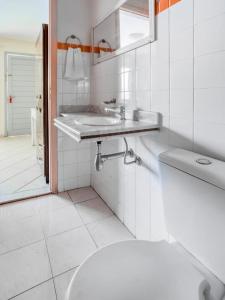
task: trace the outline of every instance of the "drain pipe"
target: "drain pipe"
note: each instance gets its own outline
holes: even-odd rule
[[[122,152],[113,153],[109,154],[103,154],[101,153],[102,149],[102,142],[100,141],[97,142],[97,152],[95,160],[95,167],[96,171],[101,171],[105,162],[108,160],[116,159],[124,157],[124,163],[125,165],[136,164],[141,165],[142,162],[140,157],[135,154],[133,150],[128,148],[128,144],[126,138],[124,138],[125,146],[126,146],[126,150]],[[127,160],[127,159],[129,157],[134,159],[130,161]]]

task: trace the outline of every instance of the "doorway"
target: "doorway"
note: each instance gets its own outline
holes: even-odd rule
[[[5,2],[3,8],[0,13],[0,124],[0,204],[7,202],[18,200],[51,192],[57,193],[58,189],[57,142],[57,132],[53,124],[53,120],[57,115],[57,33],[56,29],[57,19],[57,4],[56,0],[46,0],[34,1],[20,0],[22,1]],[[7,89],[7,78],[6,74],[7,64],[7,54],[19,56],[24,59],[39,58],[36,63],[40,67],[35,66],[35,70],[40,70],[38,74],[43,76],[40,85],[34,86],[39,88],[39,93],[35,89],[35,106],[33,112],[36,110],[40,112],[38,118],[34,113],[33,122],[31,122],[31,109],[29,114],[27,109],[23,106],[24,100],[20,104],[30,117],[30,122],[26,120],[26,117],[19,116],[22,110],[17,109],[17,104],[9,105],[16,101],[12,88],[8,96]],[[41,175],[37,171],[35,181],[29,174],[35,161],[36,169],[41,169]],[[10,108],[9,123],[9,127],[7,124],[7,112]],[[40,101],[40,94],[43,101],[38,103],[38,97]],[[32,131],[39,133],[36,135],[32,135]],[[27,177],[31,182],[24,182]],[[15,128],[16,124],[20,124],[20,127]],[[19,186],[15,183],[23,183]],[[42,115],[39,108],[42,108]],[[30,133],[26,131],[30,128]],[[31,173],[35,176],[35,171]],[[6,188],[7,182],[9,189]],[[13,114],[15,113],[15,121]],[[29,91],[29,84],[27,88]]]
[[[0,137],[0,160],[1,164],[0,171],[0,204],[12,200],[45,194],[50,192],[49,181],[49,155],[48,92],[49,87],[48,80],[48,24],[43,24],[34,47],[35,53],[27,53],[5,52],[5,93],[4,114],[5,124],[4,137]]]

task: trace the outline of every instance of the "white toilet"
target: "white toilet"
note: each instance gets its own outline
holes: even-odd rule
[[[224,285],[225,279],[225,163],[211,158],[203,157],[198,154],[180,149],[175,149],[159,155],[162,174],[164,205],[164,209],[168,232],[176,242],[171,244],[165,241],[159,242],[153,242],[133,240],[125,241],[107,246],[99,250],[92,255],[82,264],[74,275],[68,288],[66,300],[205,300],[225,300],[225,289]]]

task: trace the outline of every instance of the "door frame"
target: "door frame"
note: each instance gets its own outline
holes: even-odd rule
[[[49,171],[50,185],[50,189],[52,193],[58,193],[58,153],[57,132],[56,128],[54,125],[54,120],[57,116],[57,41],[58,43],[57,34],[57,0],[49,0],[49,154],[50,152],[49,159]]]
[[[7,137],[8,135],[8,105],[7,107],[8,101],[7,89],[8,75],[7,77],[8,71],[8,55],[23,56],[37,57],[35,56],[37,55],[28,53],[13,52],[9,51],[11,52],[6,51],[4,54],[4,99],[3,104],[4,122],[4,137]]]
[[[49,82],[48,84],[49,77],[48,79],[49,65],[48,44],[48,25],[46,24],[42,24],[42,35],[41,33],[42,41],[42,52],[43,58],[42,69],[43,91],[42,90],[43,96],[43,130],[44,152],[44,173],[46,181],[49,185],[49,126],[48,122],[49,118],[49,103],[48,99],[49,95]]]

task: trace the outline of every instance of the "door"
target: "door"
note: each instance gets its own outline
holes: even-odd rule
[[[38,151],[38,156],[43,160],[44,174],[46,178],[46,182],[49,183],[49,135],[48,112],[48,89],[49,91],[48,82],[48,25],[43,23],[42,27],[41,32],[36,44],[38,53],[41,59],[36,61],[36,66],[38,77],[39,84],[37,85],[39,89],[36,89],[36,97],[37,101],[36,105],[37,115],[37,129]]]
[[[6,127],[8,136],[25,135],[31,134],[31,108],[35,108],[36,101],[35,96],[35,56],[24,55],[8,54],[7,57],[7,109],[7,116],[6,118],[7,122]]]

